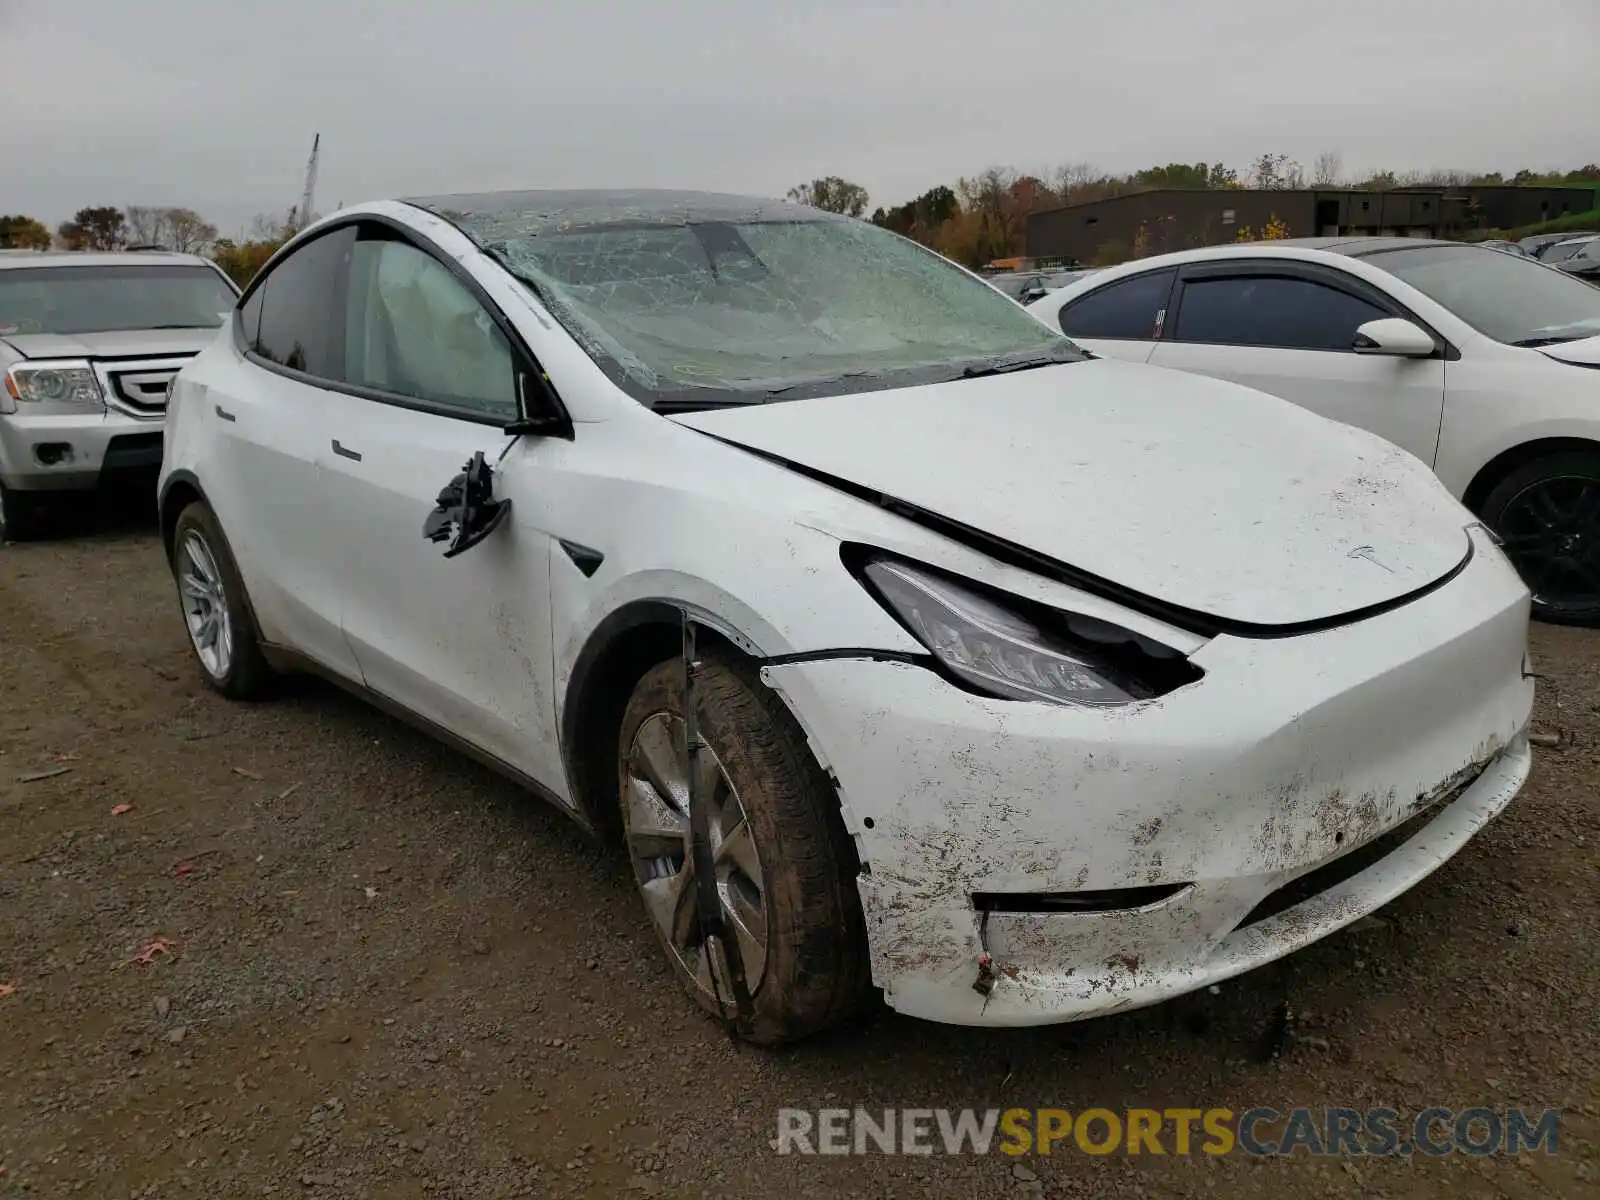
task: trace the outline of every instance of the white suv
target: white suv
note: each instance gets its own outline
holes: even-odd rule
[[[867,222],[762,198],[630,192],[455,195],[349,206],[299,235],[253,280],[225,334],[177,375],[167,422],[160,523],[186,628],[205,680],[230,698],[258,693],[278,668],[315,670],[493,764],[616,844],[676,974],[696,1001],[759,1041],[783,1041],[840,1021],[877,985],[897,1011],[944,1022],[1001,1026],[1063,1021],[1150,1003],[1242,973],[1351,922],[1432,872],[1510,802],[1529,771],[1528,591],[1486,533],[1420,462],[1381,440],[1243,387],[1089,357],[1002,294],[931,251]]]
[[[179,368],[210,342],[238,299],[237,287],[211,261],[194,255],[134,251],[114,253],[19,253],[0,256],[0,528],[0,538],[19,540],[32,532],[42,499],[66,489],[86,489],[125,473],[159,468],[168,384]]]

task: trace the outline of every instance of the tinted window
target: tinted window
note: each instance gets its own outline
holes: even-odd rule
[[[1151,273],[1112,283],[1066,305],[1059,315],[1062,331],[1072,337],[1141,340],[1150,340],[1159,335],[1159,320],[1164,311],[1174,272],[1169,270]]]
[[[1265,276],[1190,280],[1184,285],[1173,336],[1180,341],[1315,350],[1352,350],[1356,329],[1363,323],[1390,315],[1373,304],[1342,291],[1307,280]]]
[[[342,342],[331,334],[338,325],[332,303],[355,235],[352,228],[340,229],[305,244],[276,266],[251,298],[261,297],[259,331],[253,349],[265,359],[320,378],[340,379]]]
[[[397,240],[364,238],[354,247],[345,333],[346,381],[394,394],[510,421],[518,416],[515,360],[508,340],[475,295],[440,262],[410,244]]]
[[[38,333],[67,335],[169,328],[216,328],[226,320],[237,300],[237,293],[217,271],[203,264],[165,263],[136,263],[132,254],[129,261],[115,264],[14,268],[0,272],[0,335]]]

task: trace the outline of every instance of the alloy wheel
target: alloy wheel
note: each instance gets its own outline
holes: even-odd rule
[[[660,711],[641,724],[635,734],[624,765],[625,793],[622,806],[627,847],[635,878],[660,937],[698,988],[714,996],[710,963],[696,906],[696,882],[690,843],[688,764],[682,719],[675,714]],[[753,995],[765,970],[768,940],[767,911],[761,864],[753,832],[736,791],[715,753],[707,746],[699,754],[698,802],[708,805],[708,822],[717,889],[726,927],[737,943],[747,985]],[[719,977],[715,984],[723,1002],[729,1000],[728,981]]]
[[[1558,609],[1585,608],[1600,604],[1600,479],[1578,476],[1556,476],[1534,482],[1512,497],[1500,518],[1498,532],[1506,552],[1539,602]]]
[[[214,556],[199,533],[190,530],[184,537],[179,550],[178,580],[183,613],[192,644],[205,670],[215,679],[221,680],[226,677],[232,665],[234,648],[233,627],[224,584]]]

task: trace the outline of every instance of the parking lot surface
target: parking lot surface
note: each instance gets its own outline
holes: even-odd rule
[[[880,1012],[858,1028],[774,1053],[737,1047],[675,990],[621,860],[518,789],[326,685],[298,681],[268,703],[235,706],[205,690],[192,663],[153,523],[142,514],[91,511],[47,541],[0,550],[0,1196],[493,1198],[514,1196],[943,1197],[990,1196],[1531,1197],[1596,1195],[1600,1171],[1600,633],[1536,626],[1533,645],[1542,681],[1536,728],[1562,741],[1541,750],[1526,793],[1459,856],[1373,920],[1217,990],[1141,1012],[1052,1029],[991,1033],[936,1027]],[[1427,1159],[1089,1156],[1066,1144],[1049,1156],[781,1156],[773,1150],[779,1108],[1246,1108],[1264,1106],[1561,1108],[1559,1153]],[[1287,1005],[1293,1020],[1278,1059],[1263,1050]]]

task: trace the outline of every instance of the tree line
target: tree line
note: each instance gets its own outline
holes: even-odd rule
[[[935,187],[900,205],[870,209],[871,199],[865,187],[837,176],[825,176],[789,189],[788,199],[872,222],[923,243],[954,260],[973,267],[1026,252],[1026,217],[1036,211],[1157,189],[1190,189],[1346,187],[1367,191],[1416,186],[1600,184],[1600,163],[1565,171],[1518,170],[1514,173],[1457,171],[1372,172],[1362,177],[1347,177],[1337,152],[1320,154],[1309,169],[1283,153],[1262,153],[1243,172],[1220,162],[1168,163],[1121,175],[1104,172],[1087,163],[1068,163],[1040,175],[1000,166]],[[0,215],[0,248],[31,249],[117,250],[141,245],[209,256],[242,286],[304,222],[258,215],[248,235],[235,239],[219,237],[216,226],[188,207],[86,206],[54,229],[27,215]]]
[[[37,219],[22,214],[0,215],[0,248],[42,250],[114,251],[142,247],[209,256],[242,286],[297,229],[293,215],[287,221],[264,215],[256,216],[249,234],[239,239],[221,238],[216,227],[194,210],[185,207],[103,206],[81,207],[70,220],[60,223],[54,231]]]
[[[1317,187],[1378,191],[1417,186],[1551,186],[1590,183],[1600,187],[1600,163],[1563,171],[1519,170],[1513,173],[1462,171],[1379,171],[1360,176],[1347,175],[1337,152],[1320,154],[1309,169],[1284,153],[1263,153],[1242,171],[1219,162],[1168,163],[1121,175],[1104,172],[1087,163],[1068,163],[1040,175],[1000,166],[935,187],[900,205],[872,208],[865,188],[834,175],[791,188],[789,199],[870,221],[923,243],[954,260],[972,267],[1026,253],[1026,217],[1032,212],[1159,189],[1239,189],[1288,190]]]

